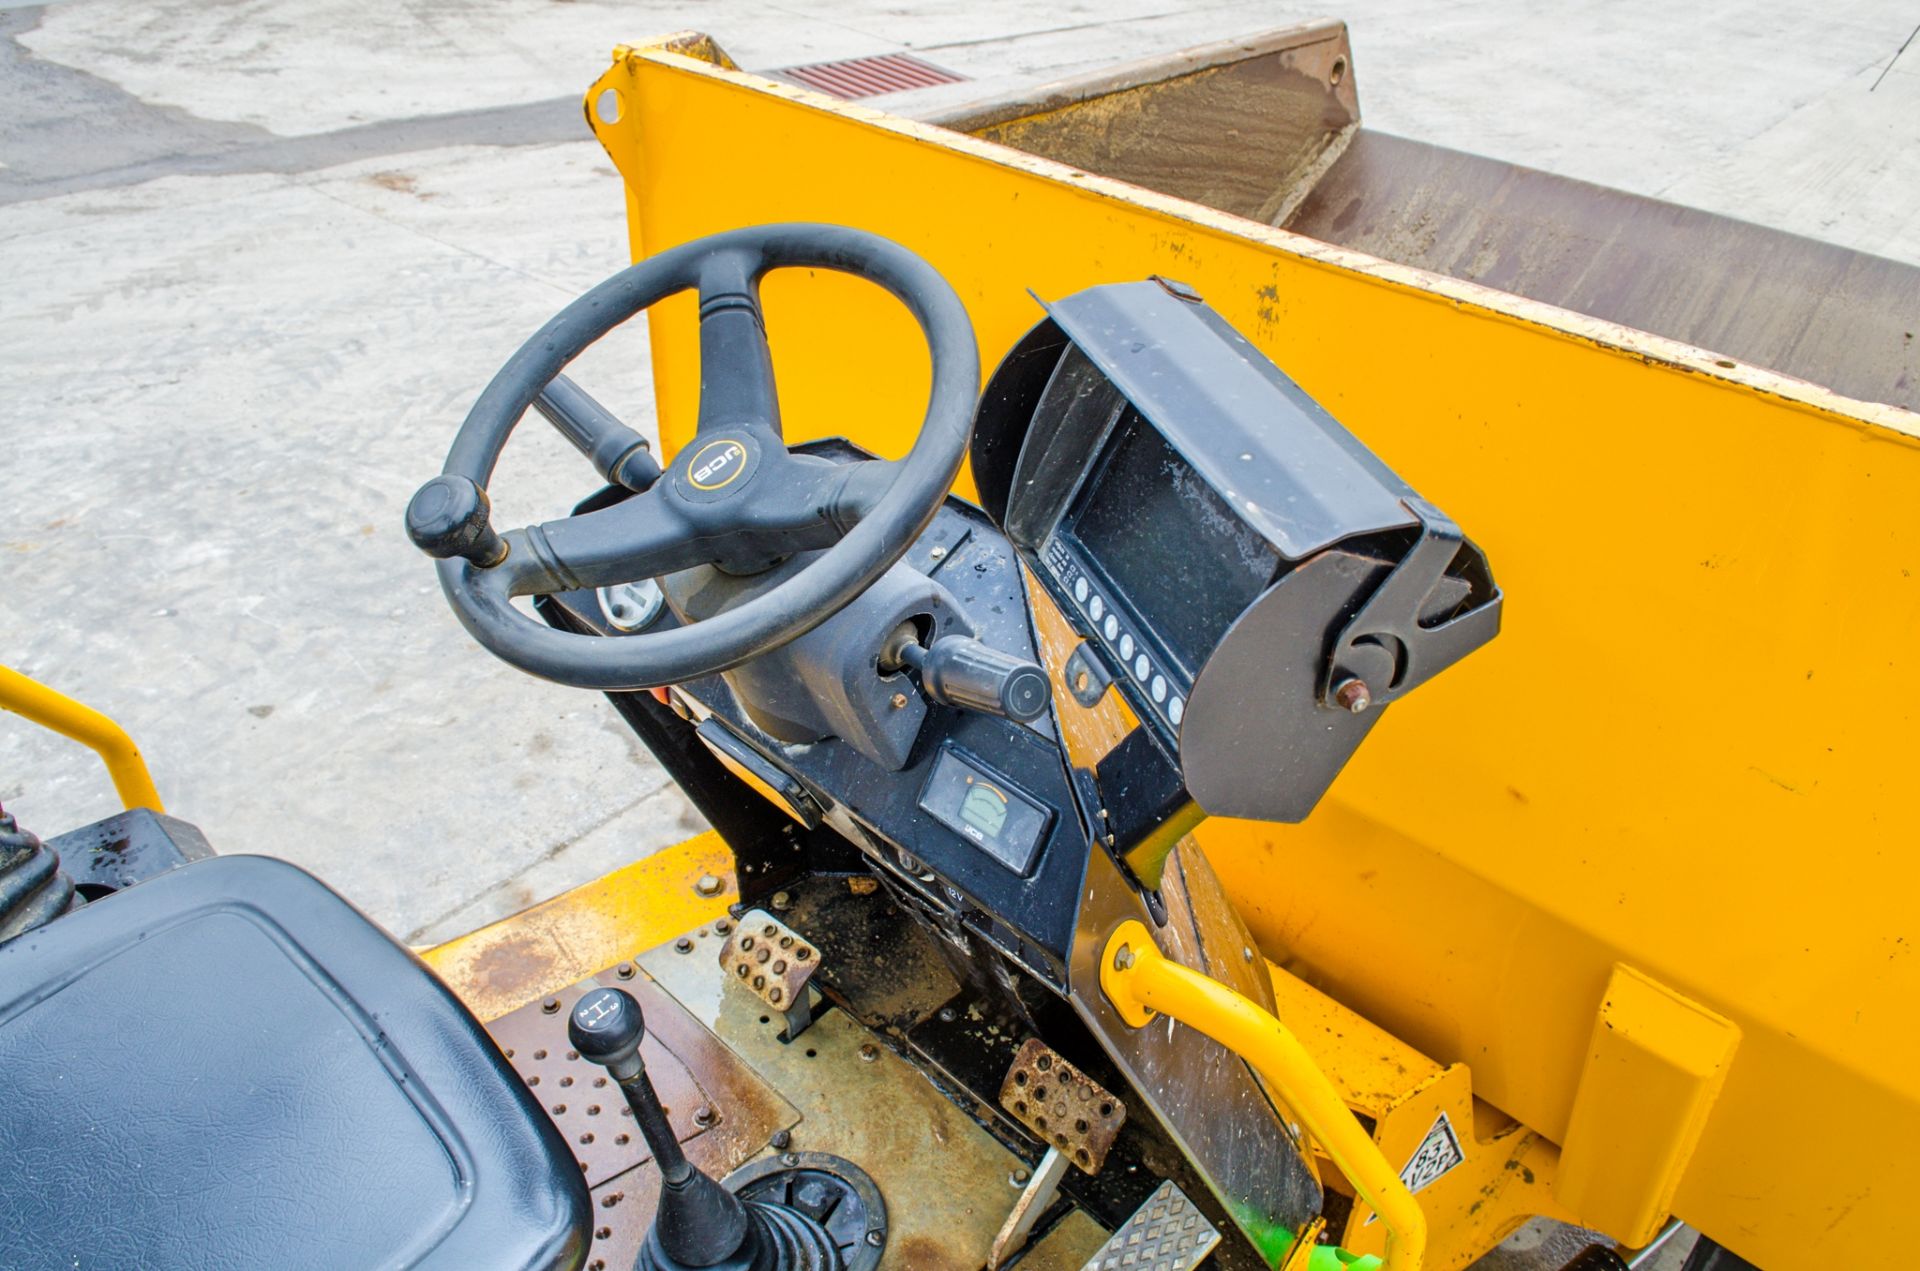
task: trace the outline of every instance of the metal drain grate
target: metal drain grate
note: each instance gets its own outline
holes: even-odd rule
[[[834,97],[849,100],[945,84],[964,82],[968,77],[938,67],[907,54],[890,54],[817,63],[787,68],[773,73]]]

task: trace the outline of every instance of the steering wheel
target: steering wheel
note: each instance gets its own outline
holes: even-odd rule
[[[929,264],[890,240],[846,227],[793,222],[712,235],[663,252],[609,278],[563,309],[510,358],[472,406],[440,475],[423,486],[408,506],[407,526],[414,543],[436,558],[442,587],[461,624],[482,646],[523,671],[576,687],[615,692],[677,683],[724,671],[800,637],[851,602],[900,558],[939,509],[967,452],[979,382],[978,351],[968,315],[952,287]],[[770,354],[759,302],[759,282],[771,269],[815,267],[871,280],[901,300],[922,328],[932,359],[929,407],[906,458],[841,464],[789,452],[783,440]],[[701,391],[696,434],[656,481],[642,440],[560,374],[590,344],[643,310],[692,287],[699,295]],[[799,552],[827,549],[777,586],[729,610],[689,625],[613,638],[554,630],[516,608],[511,598],[630,583],[701,565],[750,575]],[[502,449],[521,417],[536,404],[611,480],[639,491],[609,507],[499,534],[492,529],[486,487]]]

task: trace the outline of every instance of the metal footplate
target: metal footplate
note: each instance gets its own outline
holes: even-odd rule
[[[994,1241],[987,1260],[988,1271],[996,1271],[1022,1248],[1039,1219],[1051,1205],[1070,1164],[1090,1175],[1099,1171],[1127,1116],[1123,1102],[1039,1040],[1032,1037],[1022,1045],[1002,1084],[999,1103],[1049,1147]]]
[[[1220,1242],[1219,1232],[1171,1180],[1163,1182],[1131,1217],[1116,1230],[1098,1252],[1085,1265],[1082,1271],[1194,1271]]]
[[[819,966],[819,951],[797,933],[765,911],[756,909],[743,914],[731,938],[721,947],[719,961],[729,980],[746,988],[783,1017],[784,1024],[778,1039],[784,1043],[794,1040],[814,1022],[808,983]]]

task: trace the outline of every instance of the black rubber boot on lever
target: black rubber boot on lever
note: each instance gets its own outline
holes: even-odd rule
[[[658,1210],[635,1265],[638,1271],[841,1271],[841,1257],[826,1229],[811,1216],[785,1205],[763,1200],[742,1201],[687,1160],[663,1110],[639,1052],[645,1024],[639,1003],[624,990],[600,987],[577,1001],[569,1022],[569,1041],[582,1058],[607,1068],[624,1093],[663,1179]]]

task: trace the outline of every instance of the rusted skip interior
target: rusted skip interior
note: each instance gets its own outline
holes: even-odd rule
[[[1019,96],[961,107],[933,121],[981,138],[1308,237],[1668,337],[1865,400],[1920,410],[1920,268],[1742,221],[1362,128],[1352,55],[1344,23],[1329,21],[1295,26],[1125,65]]]

